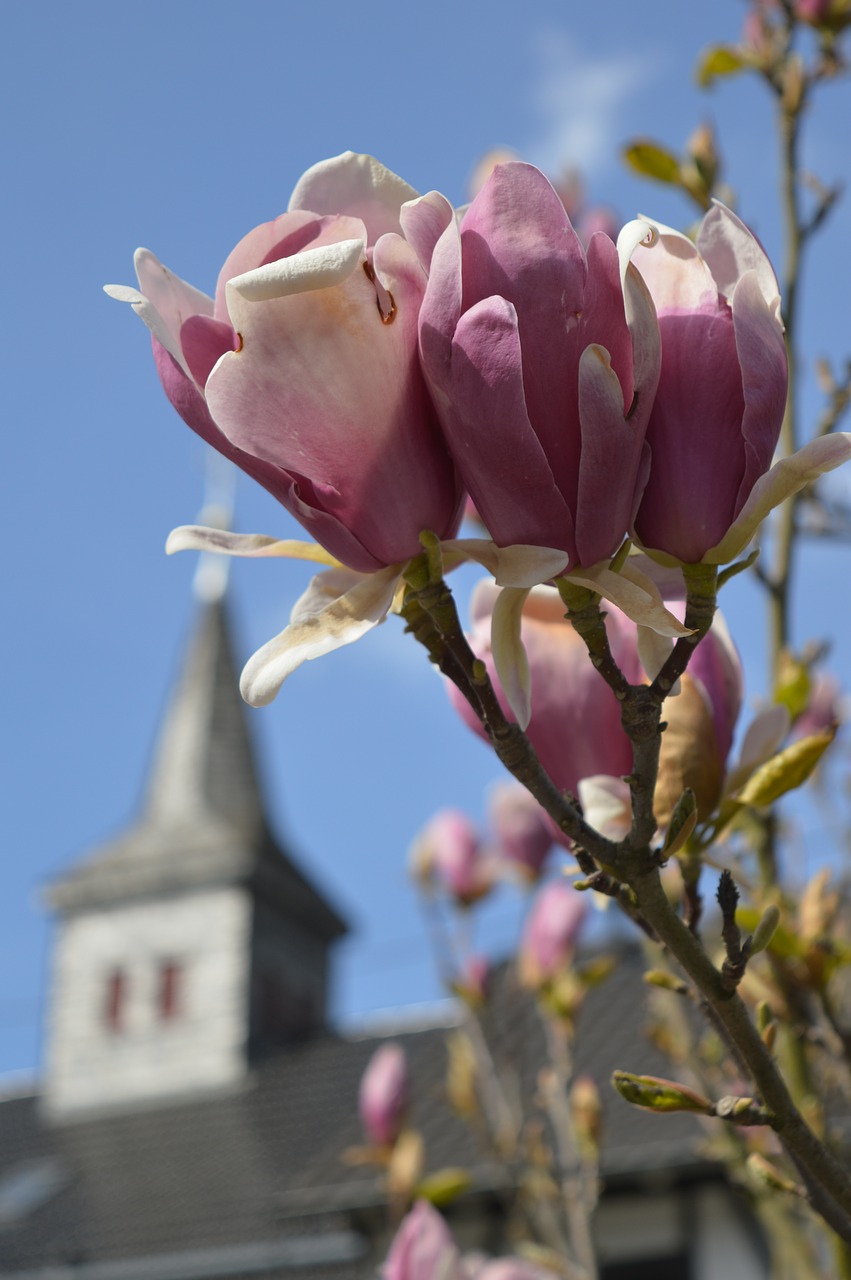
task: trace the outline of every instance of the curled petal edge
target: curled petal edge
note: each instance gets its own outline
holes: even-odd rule
[[[733,560],[747,547],[760,525],[774,508],[825,473],[851,459],[851,433],[835,433],[810,442],[791,456],[778,462],[756,482],[740,513],[720,542],[704,554],[702,563],[724,565]]]
[[[342,568],[341,563],[318,544],[296,540],[283,540],[265,535],[240,534],[229,531],[201,526],[180,526],[169,534],[166,544],[166,553],[170,555],[183,550],[195,550],[244,557],[283,557],[314,562],[333,568]]]
[[[646,627],[662,636],[677,637],[693,634],[663,604],[659,591],[655,584],[639,570],[627,563],[619,573],[610,569],[607,561],[597,565],[577,570],[563,576],[568,580],[593,591],[617,606],[628,617],[640,626]]]
[[[230,296],[234,293],[251,302],[267,301],[307,291],[314,291],[338,285],[351,276],[365,251],[366,242],[365,238],[343,240],[312,249],[306,248],[299,253],[264,265],[246,272],[228,281],[226,289],[230,305]]]
[[[492,574],[498,586],[510,588],[529,588],[561,575],[566,567],[569,558],[567,553],[558,549],[519,544],[501,548],[488,539],[451,539],[441,543],[448,570],[467,560],[472,560],[480,564]]]
[[[251,706],[266,706],[275,698],[286,678],[303,663],[354,642],[385,619],[392,605],[400,574],[399,566],[390,566],[367,576],[344,570],[332,569],[336,588],[345,581],[352,583],[342,594],[332,595],[329,603],[314,612],[297,604],[294,611],[295,619],[287,628],[259,649],[249,660],[242,673],[239,687],[243,697]],[[307,592],[317,604],[330,594],[314,579]]]

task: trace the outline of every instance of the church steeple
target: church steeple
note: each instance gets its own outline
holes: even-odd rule
[[[139,820],[48,886],[46,900],[59,917],[48,1041],[46,1104],[56,1114],[235,1083],[243,1077],[253,1055],[322,1026],[325,1016],[328,948],[347,929],[343,921],[276,842],[266,816],[232,649],[227,604],[222,590],[214,590],[200,607],[178,679],[162,720]]]

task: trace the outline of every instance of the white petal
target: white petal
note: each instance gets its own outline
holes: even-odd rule
[[[370,155],[348,151],[318,163],[305,172],[295,187],[288,206],[290,210],[307,210],[320,215],[344,214],[361,218],[368,230],[369,243],[374,244],[381,234],[388,232],[400,233],[399,210],[403,204],[417,198],[418,192],[406,182]]]
[[[681,623],[664,607],[657,588],[647,578],[644,585],[634,580],[645,576],[635,571],[615,573],[608,566],[608,561],[564,575],[567,580],[590,589],[616,605],[635,622],[656,631],[661,635],[677,637],[691,634],[690,630]]]
[[[454,217],[454,211],[448,200],[436,191],[432,191],[423,196],[405,203],[400,210],[400,221],[406,240],[414,249],[424,271],[428,273],[436,243]]]
[[[266,705],[274,699],[285,679],[301,664],[353,642],[384,620],[391,606],[400,574],[399,566],[390,566],[370,575],[361,575],[349,570],[333,569],[327,575],[319,575],[320,581],[314,580],[294,609],[294,621],[253,655],[244,668],[240,683],[241,694],[253,707]],[[342,594],[335,594],[340,586],[347,587]]]
[[[779,301],[779,286],[769,259],[759,242],[747,226],[726,206],[716,200],[702,221],[697,240],[698,250],[711,271],[721,293],[731,300],[738,282],[747,271],[755,271],[762,296],[770,309]]]
[[[633,220],[624,225],[618,235],[616,244],[619,260],[621,282],[622,288],[625,283],[628,267],[635,251],[640,245],[649,248],[655,245],[659,232],[656,225],[645,218]]]
[[[748,727],[742,745],[738,767],[752,769],[765,762],[780,748],[790,729],[791,719],[788,709],[781,704],[774,704],[758,714]]]
[[[335,567],[341,564],[318,544],[296,540],[281,540],[265,535],[240,534],[224,530],[199,526],[180,526],[171,532],[166,542],[166,553],[171,554],[184,550],[193,550],[245,557],[260,557],[277,556],[310,561]]]
[[[334,286],[351,276],[365,252],[365,240],[349,239],[303,251],[244,273],[230,280],[227,285],[228,296],[233,291],[249,302],[265,301],[290,295]]]
[[[810,442],[790,457],[777,462],[768,472],[757,481],[739,515],[721,541],[703,555],[703,562],[709,564],[725,564],[735,559],[746,547],[763,521],[774,508],[823,474],[851,459],[851,433],[833,433]]]
[[[579,780],[577,789],[585,820],[596,830],[609,839],[620,840],[629,832],[632,820],[631,799],[628,785],[621,778],[604,775],[594,775]]]
[[[560,575],[566,566],[569,558],[562,550],[520,544],[503,548],[486,539],[455,539],[446,541],[441,544],[450,568],[468,560],[474,560],[492,573],[498,585],[506,587],[531,587]]]
[[[661,635],[653,629],[640,625],[637,629],[637,647],[639,659],[646,674],[651,682],[656,678],[670,655],[673,647],[673,641],[671,637]],[[679,681],[676,687],[671,690],[671,696],[679,692]]]
[[[163,347],[175,358],[187,376],[191,378],[180,344],[180,331],[183,323],[193,315],[213,316],[214,300],[168,270],[148,249],[141,248],[136,250],[134,261],[141,290],[125,286],[105,285],[105,292],[115,299],[129,303]]]
[[[523,607],[529,593],[529,588],[504,588],[500,593],[493,608],[491,630],[491,647],[497,674],[511,708],[521,729],[527,729],[531,716],[531,679],[527,657],[521,638],[521,622]]]

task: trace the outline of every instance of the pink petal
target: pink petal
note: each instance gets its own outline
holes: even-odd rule
[[[778,318],[765,301],[756,272],[751,270],[740,278],[733,293],[732,310],[736,343],[743,384],[745,406],[741,431],[745,442],[745,469],[733,514],[738,515],[755,483],[770,467],[782,424],[787,399],[787,354],[781,325]]]
[[[323,222],[312,213],[296,212],[282,214],[278,218],[258,226],[244,236],[228,256],[219,274],[216,293],[216,317],[223,320],[228,318],[225,287],[230,280],[267,262],[299,251],[313,240],[321,228]]]
[[[436,244],[448,226],[454,219],[454,211],[447,199],[435,190],[403,205],[400,212],[400,222],[406,240],[414,249],[424,271],[428,274]]]
[[[769,259],[758,240],[750,230],[729,208],[716,201],[703,219],[697,241],[697,248],[710,270],[719,289],[730,300],[739,280],[748,272],[755,271],[761,294],[767,306],[771,307],[779,299],[779,286]]]
[[[580,564],[593,565],[615,552],[632,522],[637,504],[636,486],[640,469],[643,482],[647,470],[641,467],[644,445],[644,427],[626,419],[622,386],[611,365],[609,354],[602,346],[592,345],[583,352],[579,367],[579,414],[582,437],[576,510],[576,552]],[[618,484],[612,485],[612,464],[618,467]]]
[[[463,315],[457,326],[452,349],[452,382],[453,417],[445,424],[450,445],[476,507],[494,539],[502,545],[540,542],[546,530],[547,543],[554,532],[560,534],[557,544],[573,559],[573,520],[568,506],[554,482],[553,473],[527,413],[516,313],[510,303],[499,297],[485,300]]]
[[[496,293],[514,305],[518,317],[525,399],[529,419],[546,456],[555,481],[569,506],[573,505],[579,456],[579,433],[570,424],[576,397],[577,366],[580,352],[591,340],[580,322],[584,307],[587,269],[583,249],[551,184],[535,167],[522,164],[499,165],[471,205],[461,224],[464,310]]]
[[[309,168],[296,185],[289,203],[289,210],[309,210],[318,214],[347,214],[361,219],[366,227],[370,246],[385,232],[401,232],[399,213],[401,205],[418,197],[417,191],[371,156],[348,151]]]

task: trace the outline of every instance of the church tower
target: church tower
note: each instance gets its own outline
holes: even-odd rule
[[[57,918],[46,1042],[45,1107],[57,1119],[238,1086],[257,1056],[321,1029],[325,1025],[330,945],[347,930],[343,921],[277,843],[267,823],[232,653],[225,597],[221,594],[201,605],[181,674],[166,711],[153,759],[142,815],[135,825],[52,882],[45,895]]]

